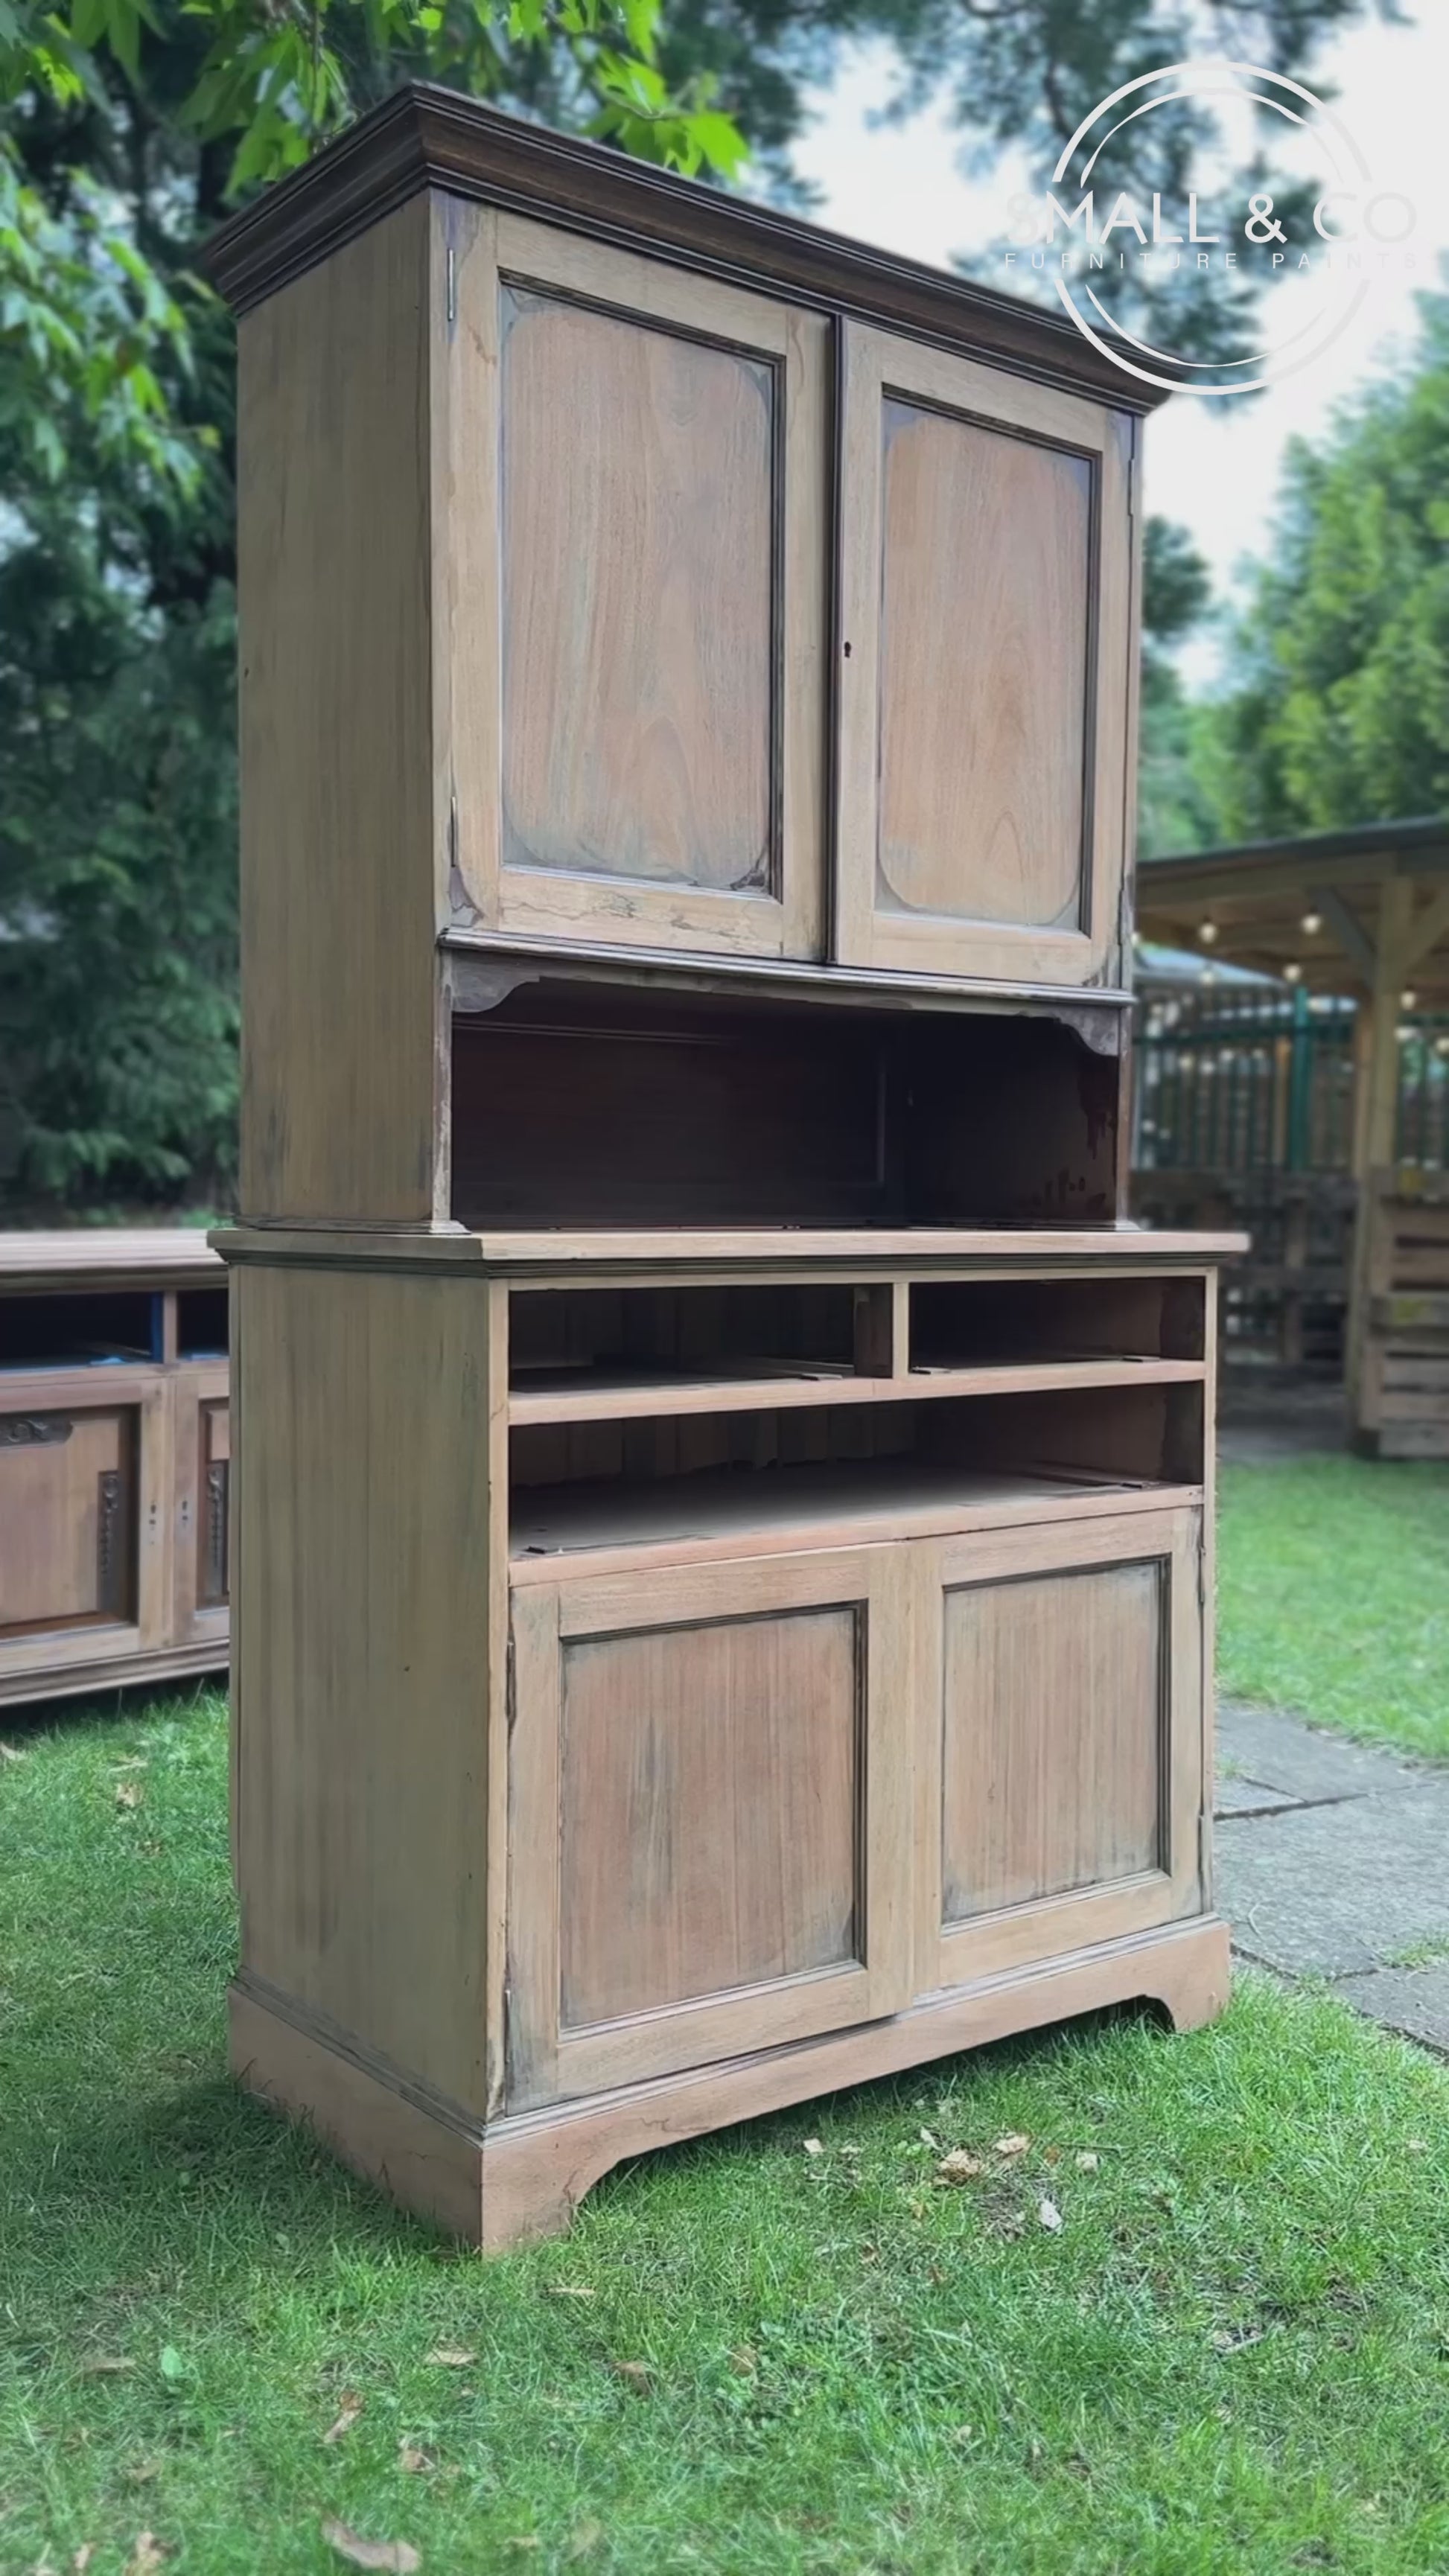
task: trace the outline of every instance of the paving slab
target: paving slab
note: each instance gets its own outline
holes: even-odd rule
[[[1449,1958],[1440,1958],[1413,1968],[1390,1968],[1343,1980],[1336,1991],[1355,2008],[1389,2028],[1449,2057]]]
[[[1214,1812],[1217,1818],[1248,1817],[1282,1810],[1303,1803],[1290,1793],[1275,1789],[1263,1782],[1236,1776],[1223,1777],[1220,1772],[1216,1788]]]
[[[1360,1745],[1317,1728],[1289,1712],[1223,1701],[1218,1708],[1217,1748],[1220,1779],[1257,1783],[1298,1802],[1376,1794],[1403,1787],[1426,1776],[1423,1769],[1382,1748]]]

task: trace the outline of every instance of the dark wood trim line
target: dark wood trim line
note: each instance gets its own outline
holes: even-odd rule
[[[740,285],[913,334],[956,352],[1085,393],[1130,413],[1152,408],[1164,397],[1112,365],[1066,319],[994,289],[834,234],[774,210],[635,160],[602,145],[526,122],[439,86],[418,83],[402,89],[311,162],[234,216],[209,242],[202,264],[235,311],[246,312],[426,187],[512,209],[700,269]]]

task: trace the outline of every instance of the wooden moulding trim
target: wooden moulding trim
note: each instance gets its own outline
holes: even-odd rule
[[[153,1652],[127,1651],[90,1662],[57,1666],[53,1658],[57,1632],[37,1633],[35,1666],[29,1671],[20,1665],[0,1678],[0,1705],[89,1695],[155,1681],[186,1678],[225,1670],[229,1660],[228,1636],[225,1627],[188,1647]],[[226,1621],[226,1605],[217,1605],[218,1622]],[[120,1633],[135,1636],[133,1625]]]
[[[100,1290],[186,1288],[196,1284],[198,1272],[214,1286],[224,1285],[207,1234],[186,1229],[128,1230],[77,1229],[73,1232],[0,1232],[0,1294],[26,1294],[44,1291],[72,1291],[91,1283]]]
[[[620,2160],[1094,2009],[1143,1998],[1163,2003],[1180,2031],[1210,2021],[1228,2001],[1228,1928],[1209,1914],[938,1993],[887,2019],[721,2061],[482,2126],[290,2001],[242,1975],[231,1989],[231,2065],[250,2090],[303,2118],[341,2158],[411,2208],[487,2249],[562,2230],[585,2192]]]
[[[852,967],[788,958],[699,956],[606,943],[530,940],[525,950],[515,937],[450,929],[438,941],[451,963],[453,1012],[464,1017],[486,1013],[521,984],[548,979],[595,980],[606,970],[611,985],[624,980],[666,989],[720,991],[725,985],[761,986],[817,1001],[848,1002],[858,1007],[955,1009],[1054,1018],[1073,1030],[1094,1053],[1118,1056],[1133,995],[1123,988],[1090,985],[1074,986],[926,974],[912,970]]]
[[[404,87],[309,164],[231,219],[208,244],[203,264],[234,310],[245,312],[426,187],[543,218],[828,310],[853,314],[1042,379],[1073,385],[1120,410],[1141,413],[1164,399],[1101,355],[1071,323],[998,291],[851,240],[587,141],[537,126],[432,83]]]
[[[447,1271],[515,1277],[534,1286],[585,1284],[602,1286],[647,1273],[703,1283],[757,1273],[765,1280],[803,1284],[851,1275],[864,1282],[904,1274],[923,1278],[1139,1275],[1195,1270],[1248,1252],[1247,1233],[1138,1230],[1132,1227],[900,1230],[645,1228],[604,1232],[542,1228],[493,1232],[450,1227],[431,1232],[246,1222],[216,1231],[211,1239],[228,1266],[251,1262],[273,1265]]]

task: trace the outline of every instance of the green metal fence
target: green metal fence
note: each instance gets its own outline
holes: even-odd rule
[[[1139,1172],[1188,1170],[1226,1174],[1347,1173],[1352,1164],[1354,1002],[1312,996],[1299,990],[1148,992],[1138,1003],[1133,1163]],[[1449,1015],[1406,1014],[1399,1028],[1398,1159],[1436,1168],[1449,1163]]]

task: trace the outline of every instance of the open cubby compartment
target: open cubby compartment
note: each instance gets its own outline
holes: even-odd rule
[[[225,1358],[229,1344],[227,1288],[223,1286],[218,1288],[183,1290],[177,1294],[177,1355],[184,1359]]]
[[[83,1293],[0,1296],[0,1370],[160,1361],[163,1349],[163,1298],[159,1292],[126,1290]]]
[[[454,1015],[451,1087],[451,1215],[463,1225],[877,1226],[1114,1222],[1118,1211],[1122,1020],[1107,1004],[1074,1007],[1091,1043],[1064,1011],[872,1007],[574,982],[534,973],[489,1009]]]
[[[1205,1357],[1207,1281],[1203,1275],[1157,1274],[1132,1276],[1066,1277],[916,1281],[910,1288],[909,1363],[913,1372],[951,1372],[971,1367],[1109,1358],[1202,1363]]]
[[[1102,1508],[1112,1497],[1200,1487],[1204,1468],[1204,1389],[1187,1383],[895,1405],[672,1416],[663,1419],[524,1425],[510,1436],[510,1548],[516,1580],[580,1553],[642,1549],[727,1554],[876,1535],[901,1536],[999,1515],[1033,1519]]]
[[[786,1283],[698,1286],[565,1288],[512,1291],[509,1302],[509,1378],[515,1418],[525,1420],[581,1402],[591,1410],[604,1401],[714,1386],[727,1393],[738,1380],[828,1385],[865,1368],[890,1368],[890,1288]]]

